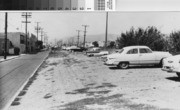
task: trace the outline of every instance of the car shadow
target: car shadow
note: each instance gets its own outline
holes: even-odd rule
[[[180,78],[175,76],[173,77],[167,77],[166,79],[177,82],[180,82]]]
[[[162,67],[152,66],[132,66],[130,67],[126,70],[131,69],[140,69],[153,68],[160,68]],[[127,69],[123,69],[116,67],[109,67],[109,69],[114,70],[119,70],[117,69],[121,70],[119,69],[124,70],[125,70]]]

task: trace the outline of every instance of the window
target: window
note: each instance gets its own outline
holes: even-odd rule
[[[115,51],[115,53],[121,53],[125,50],[123,49]]]
[[[80,7],[80,10],[84,10],[84,7]]]
[[[70,9],[66,7],[65,10],[69,10]]]
[[[20,35],[20,44],[24,44],[25,42],[24,36],[22,35]]]
[[[138,53],[138,49],[132,49],[128,51],[127,54],[137,54]]]
[[[74,10],[77,10],[77,8],[75,7],[71,8]]]
[[[152,51],[150,49],[146,48],[141,48],[140,51],[140,53],[152,53]]]
[[[62,10],[61,6],[60,8],[59,6],[58,10]]]

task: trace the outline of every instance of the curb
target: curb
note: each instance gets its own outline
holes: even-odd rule
[[[34,71],[35,72],[31,72],[33,73],[28,77],[30,78],[27,78],[27,79],[17,91],[14,96],[13,96],[2,110],[8,110],[8,109],[11,105],[11,104],[18,95],[20,92],[28,82],[31,77],[36,73],[39,68],[47,58],[49,56],[50,50],[47,55],[37,67]]]
[[[0,63],[3,62],[10,60],[12,60],[22,56],[26,54],[21,54],[23,55],[19,55],[15,57],[8,59],[6,59],[2,61],[0,61]]]

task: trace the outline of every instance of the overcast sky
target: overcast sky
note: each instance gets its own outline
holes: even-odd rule
[[[36,21],[40,22],[40,26],[43,27],[45,32],[47,32],[48,35],[50,40],[67,38],[68,37],[78,36],[76,30],[81,29],[79,30],[84,30],[83,26],[81,25],[86,24],[90,26],[87,29],[87,36],[89,35],[93,35],[104,34],[105,32],[105,27],[106,13],[104,12],[33,12],[31,18],[29,18],[30,24],[28,24],[28,28],[29,32],[36,34],[34,30],[34,26],[36,26]],[[165,34],[169,34],[170,32],[180,30],[180,12],[109,12],[109,27],[108,33],[110,34],[114,34],[119,35],[123,32],[127,31],[128,30],[132,27],[136,28],[140,27],[145,28],[148,26],[154,26],[158,28],[161,32]],[[20,22],[26,18],[21,18],[21,13],[14,12],[12,13],[8,12],[8,32],[12,32],[17,31],[25,32],[25,24]],[[0,13],[0,31],[4,33],[4,13]],[[81,37],[82,35],[84,33],[81,33]]]
[[[180,8],[179,4],[180,4],[178,0],[117,0],[120,8],[118,12],[109,12],[109,22],[108,33],[111,34],[119,35],[123,32],[129,30],[132,26],[136,28],[140,27],[145,28],[148,26],[154,26],[158,28],[161,32],[165,34],[169,34],[170,32],[180,30]],[[81,26],[85,24],[90,25],[87,29],[87,36],[92,35],[105,34],[105,28],[106,12],[81,12],[83,11],[75,12],[74,11],[68,12],[62,12],[57,11],[53,12],[46,12],[43,11],[39,12],[32,12],[32,17],[27,20],[32,21],[28,25],[28,32],[36,34],[34,28],[36,26],[36,22],[40,22],[40,26],[42,27],[49,37],[49,40],[52,41],[66,38],[78,36],[76,30],[83,30],[85,29]],[[21,17],[22,12],[8,12],[8,32],[12,32],[16,31],[25,32],[25,24],[20,22],[26,19]],[[4,18],[5,14],[4,12],[0,12],[0,32],[4,32]],[[81,39],[83,34],[81,31]],[[165,10],[167,12],[161,12]]]

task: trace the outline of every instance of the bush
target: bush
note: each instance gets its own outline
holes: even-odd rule
[[[118,40],[117,41],[119,48],[122,48],[126,46],[139,45],[145,45],[149,47],[153,50],[159,51],[163,50],[167,50],[164,48],[166,47],[164,42],[165,42],[164,35],[162,34],[161,33],[157,28],[152,26],[151,28],[150,26],[145,29],[141,28],[135,29],[132,27],[129,32],[128,30],[126,33],[122,33],[120,37],[116,39]]]
[[[19,55],[20,53],[20,49],[18,47],[14,47],[14,53],[15,55]]]
[[[174,32],[170,33],[169,39],[169,43],[170,47],[169,50],[173,53],[180,52],[180,31],[176,31],[178,32]]]

